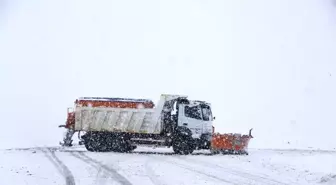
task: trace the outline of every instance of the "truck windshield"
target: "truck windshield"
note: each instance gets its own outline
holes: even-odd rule
[[[209,106],[202,106],[202,110],[203,120],[206,121],[212,121],[212,114],[211,110]]]
[[[201,108],[198,106],[185,106],[185,116],[190,118],[199,119],[197,120],[202,120],[202,115]]]

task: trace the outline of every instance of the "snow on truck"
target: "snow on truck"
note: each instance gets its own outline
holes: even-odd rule
[[[61,145],[66,146],[72,146],[72,136],[76,131],[80,140],[80,144],[84,144],[86,149],[93,152],[113,151],[116,152],[130,152],[136,149],[137,145],[172,147],[174,152],[178,154],[189,154],[196,150],[203,149],[207,149],[214,153],[231,153],[248,154],[247,149],[250,139],[253,138],[250,130],[249,135],[233,134],[222,134],[214,132],[213,121],[215,119],[212,114],[211,104],[204,101],[193,100],[189,100],[187,96],[162,94],[156,107],[152,100],[144,99],[116,98],[94,97],[86,97],[78,98],[75,102],[75,106],[72,111],[68,108],[67,120],[65,125],[60,125],[60,127],[64,127],[68,130]],[[81,137],[80,132],[85,132]]]

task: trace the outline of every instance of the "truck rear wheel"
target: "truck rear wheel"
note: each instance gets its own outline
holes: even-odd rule
[[[97,138],[95,134],[90,134],[92,133],[88,134],[87,134],[85,138],[84,145],[87,150],[91,152],[98,152],[100,148],[99,145],[98,136]]]
[[[103,133],[95,132],[89,132],[91,133],[87,133],[82,137],[83,139],[84,145],[87,150],[93,152],[104,152],[109,151],[108,143],[106,142],[106,138]]]
[[[118,134],[105,132],[89,132],[82,136],[82,137],[85,147],[88,151],[95,152],[110,152],[108,151],[119,152],[124,153],[133,151],[136,147],[131,145],[128,141],[129,141],[129,138],[122,134]]]
[[[90,141],[88,142],[84,142],[84,145],[87,150],[91,152],[98,152],[99,150],[99,148],[94,142]]]
[[[118,135],[114,136],[112,141],[111,142],[112,146],[111,147],[113,152],[127,153],[133,151],[136,147],[137,146],[133,146],[128,142],[129,140],[129,138],[121,135]]]

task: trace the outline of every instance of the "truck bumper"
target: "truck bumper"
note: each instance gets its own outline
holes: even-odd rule
[[[195,138],[195,142],[196,150],[206,149],[210,149],[211,145],[212,134],[210,133],[206,134],[202,134],[200,138],[196,139]]]

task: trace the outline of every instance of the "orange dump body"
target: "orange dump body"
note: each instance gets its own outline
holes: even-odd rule
[[[251,128],[249,135],[242,135],[242,136],[239,134],[226,134],[214,133],[212,137],[212,139],[211,146],[213,150],[218,151],[225,151],[230,153],[231,152],[246,153],[250,139],[254,137],[251,134]]]
[[[87,97],[83,97],[85,98],[80,98],[75,101],[75,106],[78,107],[98,107],[119,108],[135,108],[133,109],[140,108],[154,108],[154,104],[151,100],[145,99],[135,99],[115,98],[103,98]],[[65,127],[70,128],[74,127],[75,121],[75,112],[70,112],[68,111],[67,119]]]
[[[76,106],[87,107],[100,107],[119,108],[153,108],[154,106],[153,102],[144,102],[118,101],[103,101],[81,100],[76,100]]]

